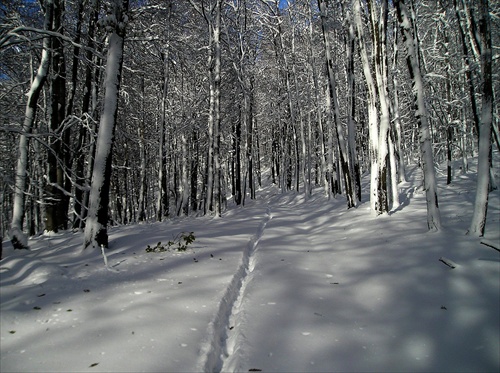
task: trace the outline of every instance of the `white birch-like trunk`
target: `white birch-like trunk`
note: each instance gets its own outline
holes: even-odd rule
[[[435,174],[431,136],[428,119],[428,112],[425,103],[425,95],[423,78],[420,69],[417,35],[414,34],[416,18],[412,6],[408,7],[403,0],[394,0],[398,15],[398,19],[403,36],[403,40],[406,45],[409,71],[412,78],[416,112],[415,113],[419,131],[419,138],[423,175],[424,189],[426,194],[427,214],[427,224],[429,230],[439,230],[441,226],[440,214],[438,202],[436,179]]]
[[[392,80],[393,84],[393,97],[391,109],[393,116],[394,125],[393,125],[395,152],[397,156],[397,183],[406,181],[406,174],[405,163],[403,153],[400,109],[399,102],[399,93],[398,88],[399,84],[398,79],[398,51],[399,53],[398,40],[397,24],[395,21],[393,31],[394,38],[393,49]]]
[[[387,16],[388,8],[387,0],[380,1],[380,20],[377,16],[376,5],[372,1],[368,1],[368,5],[370,10],[370,20],[372,31],[372,39],[374,51],[374,67],[376,82],[377,92],[379,100],[380,114],[380,119],[378,137],[378,185],[377,189],[378,197],[378,202],[376,206],[376,214],[383,214],[388,213],[390,204],[390,196],[388,192],[390,182],[389,166],[388,159],[390,155],[389,150],[390,110],[389,96],[387,90],[388,84],[387,80],[386,47]]]
[[[105,72],[103,110],[99,126],[89,200],[89,209],[84,234],[84,249],[90,246],[95,248],[108,246],[107,228],[109,195],[109,188],[111,173],[111,161],[114,133],[118,109],[118,103],[123,57],[125,27],[127,20],[128,0],[115,0],[114,7],[114,22],[113,29],[108,36],[108,48]]]
[[[489,159],[491,150],[491,137],[493,113],[492,65],[491,27],[487,0],[479,0],[479,23],[478,27],[480,35],[482,86],[482,102],[481,117],[479,131],[479,148],[477,178],[477,187],[472,220],[469,230],[469,234],[477,236],[484,236],[488,204],[488,197],[490,185],[490,163]]]
[[[364,75],[368,93],[368,111],[369,133],[370,174],[370,207],[373,214],[376,214],[378,203],[378,184],[379,180],[378,161],[378,128],[377,97],[377,92],[374,80],[371,72],[362,21],[361,19],[360,0],[353,0],[353,6],[354,20],[356,27],[358,36],[358,40]]]
[[[138,210],[138,220],[142,221],[146,220],[145,202],[146,196],[147,187],[146,176],[147,165],[146,154],[146,148],[144,136],[144,129],[142,123],[138,129],[139,148],[140,156],[140,162],[139,181],[140,185],[139,189]]]
[[[221,201],[222,197],[221,178],[221,169],[219,149],[220,147],[220,98],[221,72],[221,45],[220,41],[221,19],[221,0],[216,0],[214,38],[214,47],[215,51],[214,70],[214,140],[213,146],[214,150],[214,186],[215,190],[214,203],[214,210],[217,216],[221,216],[222,212],[222,206]]]
[[[188,211],[189,199],[189,190],[188,167],[188,159],[189,161],[187,146],[187,140],[185,134],[181,134],[180,139],[181,152],[181,156],[179,161],[181,164],[181,172],[180,179],[178,195],[179,193],[176,209],[178,217],[183,214],[187,215]]]
[[[16,166],[15,181],[13,203],[13,212],[9,234],[13,247],[18,249],[27,248],[27,238],[23,232],[23,222],[25,211],[25,206],[24,202],[25,198],[29,145],[28,136],[32,131],[36,116],[37,104],[43,85],[47,79],[50,62],[50,37],[45,36],[43,42],[43,48],[40,63],[27,96],[27,101],[22,129],[19,140],[18,153],[18,158]],[[47,0],[45,3],[45,10],[44,29],[51,31],[53,12],[53,0]]]

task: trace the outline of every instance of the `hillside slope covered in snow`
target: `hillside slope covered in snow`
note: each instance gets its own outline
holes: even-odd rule
[[[482,239],[499,245],[500,191],[491,192],[488,223],[484,239],[465,235],[471,217],[475,186],[473,173],[457,176],[450,186],[440,181],[439,197],[444,230],[427,233],[425,202],[419,171],[414,169],[405,183],[400,184],[401,206],[389,216],[372,217],[367,202],[347,211],[343,197],[328,201],[319,189],[306,201],[297,193],[280,194],[272,185],[260,191],[257,199],[240,208],[229,209],[222,218],[185,218],[159,223],[112,227],[106,267],[101,252],[81,251],[82,233],[74,232],[30,238],[30,251],[14,251],[4,242],[5,257],[0,263],[0,343],[0,368],[1,372],[38,371],[194,372],[199,371],[398,371],[498,371],[500,364],[500,252],[481,243]],[[184,251],[145,252],[146,247],[166,242],[182,232],[192,232],[196,240]]]

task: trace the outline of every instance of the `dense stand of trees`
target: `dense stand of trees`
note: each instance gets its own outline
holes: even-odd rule
[[[460,172],[468,172],[468,158],[479,153],[478,190],[470,233],[483,235],[488,191],[495,186],[490,174],[492,145],[498,147],[498,106],[494,103],[498,88],[499,5],[495,2],[462,0],[350,0],[338,1],[316,0],[129,0],[10,0],[0,5],[0,197],[1,230],[19,248],[26,245],[25,235],[70,228],[85,229],[85,246],[106,246],[108,225],[157,220],[187,214],[222,214],[229,204],[244,205],[247,199],[256,197],[265,177],[283,191],[294,190],[308,196],[317,185],[331,198],[345,198],[347,208],[357,207],[361,199],[361,174],[370,173],[370,205],[374,214],[385,214],[399,207],[397,184],[405,179],[405,163],[421,164],[428,211],[428,228],[435,231],[441,227],[434,165],[447,161],[448,184],[453,181],[453,161],[461,161]]]

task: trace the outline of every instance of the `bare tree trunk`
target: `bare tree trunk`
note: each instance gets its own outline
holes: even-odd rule
[[[64,186],[64,181],[65,177],[63,167],[67,165],[64,148],[69,142],[69,130],[62,128],[65,117],[66,101],[66,89],[65,85],[66,73],[64,50],[61,40],[53,36],[51,45],[52,51],[51,65],[52,71],[50,82],[50,96],[49,125],[51,132],[51,138],[49,138],[49,151],[47,159],[48,169],[48,178],[46,188],[45,200],[46,206],[46,231],[56,232],[61,228],[67,227],[67,208]],[[54,0],[53,30],[60,32],[62,27],[63,4],[61,0]]]
[[[490,17],[488,4],[488,0],[479,0],[479,19],[478,26],[480,37],[481,63],[482,83],[482,103],[481,118],[479,130],[479,150],[477,178],[477,186],[473,217],[469,230],[469,233],[476,236],[484,236],[488,204],[488,197],[490,185],[490,168],[491,138],[493,111],[492,65],[492,53],[491,30]]]
[[[76,178],[74,208],[74,213],[73,228],[83,228],[88,206],[88,192],[85,188],[86,180],[89,180],[85,176],[85,158],[94,156],[93,145],[89,154],[85,153],[83,148],[88,135],[86,126],[82,125],[80,127],[76,149],[76,156],[75,174]],[[88,126],[93,128],[94,105],[91,105],[92,95],[98,84],[98,67],[87,65],[85,71],[84,93],[82,99],[82,121],[87,122]],[[89,48],[86,53],[86,59],[89,61],[100,61],[98,57],[93,57],[92,51],[89,49],[94,47],[94,41],[96,28],[98,17],[98,0],[92,0],[88,6],[90,7],[90,15],[89,24],[87,29],[88,45]],[[95,75],[93,80],[93,71],[95,71]]]
[[[413,81],[413,86],[415,105],[415,115],[419,131],[420,148],[424,182],[424,189],[426,193],[427,215],[427,224],[429,230],[437,230],[441,229],[440,213],[439,209],[435,173],[433,161],[433,154],[431,137],[428,119],[428,112],[425,103],[424,83],[420,68],[418,45],[417,37],[415,29],[416,22],[415,15],[411,0],[409,5],[406,4],[406,0],[395,0],[394,3],[396,7],[398,19],[405,44],[407,49],[407,63],[410,75]]]
[[[159,132],[158,164],[158,193],[156,211],[156,217],[158,221],[162,221],[163,217],[168,215],[168,192],[167,188],[165,164],[166,164],[165,135],[166,129],[166,113],[167,99],[169,80],[168,70],[169,48],[167,47],[166,51],[162,53],[163,67],[163,78],[162,93],[160,107]]]
[[[378,20],[376,6],[371,0],[367,1],[370,17],[372,41],[374,52],[374,68],[377,85],[376,84],[379,101],[380,113],[380,119],[378,135],[378,185],[377,189],[378,195],[378,199],[377,214],[381,214],[388,213],[391,203],[391,196],[389,193],[389,187],[391,182],[390,165],[389,159],[391,158],[389,142],[390,124],[390,107],[388,91],[387,72],[387,29],[388,7],[387,0],[380,1],[380,18]]]
[[[356,26],[358,37],[358,41],[362,63],[368,94],[368,110],[369,144],[370,168],[370,206],[372,213],[377,214],[379,203],[378,187],[379,183],[378,158],[378,137],[379,139],[378,130],[377,97],[377,92],[370,66],[361,16],[361,9],[360,0],[354,0],[353,6],[354,18],[354,22]]]
[[[236,205],[241,205],[243,201],[242,188],[242,179],[241,175],[242,171],[241,162],[241,149],[242,127],[242,122],[246,116],[245,109],[240,103],[240,111],[239,118],[236,124],[234,129],[233,150],[233,167],[234,199]],[[244,107],[245,98],[243,100],[243,105]]]
[[[142,76],[140,81],[141,99],[141,114],[140,122],[138,128],[138,140],[140,161],[139,180],[139,187],[138,210],[138,220],[142,221],[146,220],[146,202],[147,184],[146,179],[147,177],[146,172],[147,170],[146,147],[144,135],[145,127],[145,106],[144,102],[145,98],[145,87],[144,76]]]
[[[318,130],[319,142],[320,172],[320,177],[318,178],[324,185],[325,195],[329,196],[329,183],[326,177],[326,158],[325,139],[320,99],[320,89],[318,81],[318,74],[316,68],[316,62],[314,57],[313,42],[314,39],[313,34],[313,20],[311,8],[312,7],[308,6],[309,26],[309,51],[309,61],[312,73],[313,87],[316,111],[316,117]]]
[[[397,182],[401,182],[406,181],[406,171],[403,150],[402,146],[403,140],[403,136],[401,128],[401,122],[399,101],[398,80],[398,40],[397,23],[394,21],[393,36],[394,34],[393,55],[392,73],[393,91],[393,98],[391,112],[393,113],[394,121],[393,131],[394,135],[395,151],[397,159],[397,170],[398,178]]]
[[[480,122],[477,105],[474,84],[472,74],[469,54],[467,46],[467,42],[460,15],[460,10],[458,6],[457,0],[454,0],[455,15],[457,20],[458,30],[462,47],[463,59],[465,66],[465,73],[466,81],[468,88],[469,95],[474,123],[476,130],[479,131]],[[471,40],[471,46],[472,50],[475,50],[474,45],[476,44]]]
[[[340,168],[337,172],[342,172],[344,179],[346,192],[347,208],[356,207],[356,194],[353,187],[353,176],[349,169],[347,157],[346,142],[343,134],[343,130],[340,123],[340,112],[338,98],[336,90],[336,82],[333,67],[333,61],[330,52],[330,47],[326,27],[327,18],[326,11],[326,5],[324,0],[318,0],[318,6],[320,10],[323,38],[328,75],[329,88],[329,92],[333,113],[334,126],[339,149],[339,156]]]
[[[284,141],[282,148],[282,152],[285,148],[288,153],[287,156],[283,157],[283,175],[284,179],[283,186],[284,187],[283,191],[287,189],[292,190],[292,176],[293,172],[292,155],[292,145],[290,137],[294,139],[293,144],[296,145],[296,134],[295,130],[297,115],[297,109],[293,100],[291,84],[291,73],[290,64],[285,49],[283,30],[280,19],[277,24],[278,33],[277,37],[279,42],[278,46],[280,51],[283,65],[285,83],[290,120],[284,128],[282,140]],[[295,164],[297,167],[297,157],[295,160]],[[278,3],[276,2],[276,6],[278,9]]]
[[[253,110],[253,83],[251,78],[248,101],[248,110],[247,143],[246,147],[247,157],[247,170],[249,176],[250,198],[255,200],[256,196],[256,192],[254,172],[254,161],[253,146],[255,135],[254,121]]]
[[[113,4],[112,23],[112,28],[108,36],[108,49],[106,67],[106,76],[104,84],[104,96],[103,111],[100,122],[91,186],[89,211],[85,228],[84,247],[108,247],[108,236],[107,232],[108,216],[109,194],[111,175],[112,156],[115,126],[118,112],[118,104],[123,58],[123,50],[127,19],[128,5],[128,0],[115,0]]]
[[[347,53],[347,75],[348,103],[347,134],[348,138],[347,145],[350,172],[353,176],[355,202],[356,206],[361,200],[361,180],[360,169],[356,147],[356,124],[355,120],[356,108],[355,75],[354,67],[355,61],[355,32],[352,18],[349,23],[347,43],[346,47]]]
[[[45,36],[43,40],[43,46],[41,59],[36,75],[31,84],[30,90],[27,95],[27,101],[23,125],[19,140],[18,157],[16,168],[13,207],[13,213],[9,235],[13,245],[17,249],[27,248],[27,239],[23,232],[23,223],[25,211],[24,197],[26,190],[26,186],[28,155],[28,146],[29,148],[28,136],[32,131],[36,116],[37,104],[43,85],[47,78],[51,55],[50,42],[50,36]],[[44,29],[51,31],[53,16],[53,0],[45,0],[45,7]]]
[[[221,0],[216,0],[215,9],[215,26],[213,30],[214,38],[214,74],[213,78],[214,90],[213,116],[214,140],[213,146],[214,166],[214,187],[215,191],[214,200],[214,210],[217,216],[221,216],[222,212],[222,205],[221,201],[222,197],[221,178],[221,169],[219,149],[220,149],[220,105],[221,65],[221,45],[220,41],[221,25]]]
[[[220,107],[221,53],[220,37],[221,7],[221,0],[217,0],[209,6],[208,13],[204,6],[202,9],[191,0],[189,0],[196,10],[205,17],[208,25],[209,33],[209,56],[208,61],[209,71],[210,96],[208,126],[208,148],[206,164],[206,180],[205,189],[204,212],[215,211],[216,215],[221,215],[221,185],[220,181],[221,173],[219,149],[220,136],[219,132],[220,118]]]

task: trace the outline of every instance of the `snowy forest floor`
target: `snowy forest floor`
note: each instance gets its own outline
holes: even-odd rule
[[[465,234],[470,222],[475,194],[475,164],[467,175],[456,175],[451,185],[445,185],[445,175],[440,175],[439,199],[444,230],[436,233],[427,232],[425,196],[422,191],[420,171],[414,168],[408,172],[408,182],[400,184],[401,207],[388,216],[371,217],[368,201],[347,211],[344,197],[328,201],[318,188],[307,202],[302,194],[282,194],[272,185],[258,192],[258,199],[241,208],[230,208],[222,218],[184,218],[158,223],[111,227],[107,268],[99,251],[81,251],[82,233],[67,232],[29,239],[30,251],[12,251],[10,243],[4,242],[4,258],[0,263],[1,372],[142,372],[254,371],[273,372],[306,372],[417,371],[421,372],[498,371],[500,367],[500,252]],[[168,241],[181,232],[193,232],[197,240],[184,252],[147,253],[146,246]],[[491,193],[485,239],[500,244],[500,190]],[[440,261],[443,256],[456,264],[454,270]],[[495,155],[497,184],[499,157]]]

